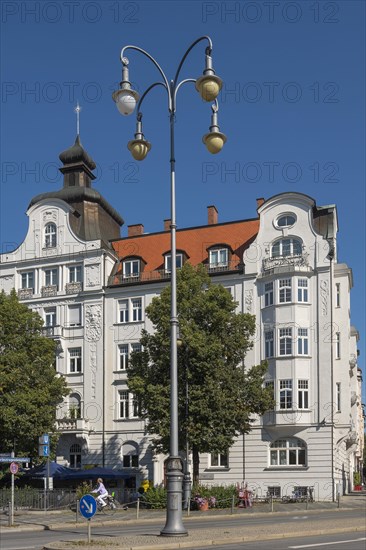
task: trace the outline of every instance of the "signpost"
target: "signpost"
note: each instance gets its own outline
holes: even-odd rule
[[[13,526],[14,522],[14,475],[18,472],[19,468],[17,462],[26,463],[30,462],[30,457],[14,457],[14,450],[10,456],[4,455],[0,456],[0,463],[10,463],[9,469],[11,473],[11,499],[9,509],[9,526]]]
[[[44,434],[38,438],[39,454],[40,457],[47,457],[47,476],[45,485],[44,506],[45,513],[47,509],[47,500],[49,492],[50,482],[49,483],[50,475],[49,469],[50,467],[49,463],[50,443],[49,438],[49,434]]]
[[[90,521],[96,512],[97,508],[97,504],[95,498],[91,495],[88,494],[83,496],[80,500],[80,504],[79,505],[80,509],[80,513],[88,520],[88,542],[90,545],[91,539],[91,525]]]

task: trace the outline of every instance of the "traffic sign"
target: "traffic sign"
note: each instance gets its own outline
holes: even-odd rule
[[[80,508],[80,513],[87,519],[91,519],[89,518],[93,517],[96,512],[97,508],[97,504],[95,498],[91,495],[88,494],[83,496],[80,500],[79,506]]]
[[[43,445],[39,445],[39,456],[44,457],[48,457],[49,455],[49,445],[45,445],[41,444]]]
[[[48,434],[44,434],[38,438],[39,440],[39,444],[42,445],[49,445],[49,436]]]
[[[11,473],[13,474],[17,474],[19,469],[19,467],[17,463],[13,462],[11,463],[9,468]]]
[[[28,463],[30,462],[30,458],[28,457],[20,457],[4,456],[0,456],[0,463],[4,463],[21,462]]]

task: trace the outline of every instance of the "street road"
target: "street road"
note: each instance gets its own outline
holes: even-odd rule
[[[335,526],[346,527],[348,518],[358,519],[361,527],[365,524],[364,509],[358,509],[324,512],[317,514],[295,513],[284,516],[240,517],[222,517],[217,516],[210,518],[206,517],[201,520],[184,518],[184,524],[192,535],[195,530],[207,529],[209,538],[210,527],[221,528],[223,533],[230,528],[235,537],[235,527],[246,525],[250,526],[261,525],[268,525],[268,533],[272,532],[270,526],[284,524],[287,529],[290,522],[293,526],[293,532],[298,531],[301,524],[301,530],[306,532],[306,523],[311,522],[313,527],[322,528],[322,523],[326,520],[333,520]],[[85,520],[80,527],[59,528],[55,530],[16,532],[0,532],[1,550],[39,550],[46,544],[53,541],[87,540],[87,524]],[[135,523],[122,523],[118,525],[97,526],[92,524],[92,537],[95,541],[99,539],[105,542],[109,537],[113,539],[118,536],[144,534],[158,535],[164,523],[161,519],[154,522],[141,524]],[[261,542],[242,543],[235,545],[214,546],[214,548],[233,549],[269,549],[269,540]],[[279,540],[271,540],[270,545],[271,550],[278,549],[287,549],[291,546],[288,538]],[[333,540],[356,540],[362,538],[363,532],[354,533],[349,532],[346,537],[340,535]],[[365,550],[365,541],[363,540],[359,549],[356,542],[343,547],[352,550]],[[292,546],[300,546],[308,543],[310,539],[306,538],[294,539]],[[341,544],[329,547],[341,550]],[[317,537],[317,541],[322,539],[322,537]],[[322,550],[323,547],[313,547]],[[204,548],[200,543],[200,550]]]

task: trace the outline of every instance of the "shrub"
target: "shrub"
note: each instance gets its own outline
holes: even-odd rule
[[[87,482],[83,482],[83,483],[79,485],[76,489],[76,497],[79,501],[81,498],[81,497],[87,494],[90,494],[93,488],[91,484]]]
[[[360,485],[361,483],[361,476],[360,472],[354,472],[353,475],[353,481],[355,486]]]
[[[231,508],[232,498],[235,493],[236,495],[236,489],[234,485],[225,486],[219,485],[210,487],[202,485],[194,485],[192,489],[192,500],[194,501],[196,494],[203,498],[207,499],[211,507],[220,508]]]
[[[162,508],[166,508],[167,500],[167,490],[163,487],[153,487],[144,492],[143,496],[140,498],[140,502],[148,503],[149,508],[155,509]]]

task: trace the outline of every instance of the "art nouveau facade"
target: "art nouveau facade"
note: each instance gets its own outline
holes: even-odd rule
[[[357,365],[357,330],[350,325],[350,292],[353,283],[351,269],[337,259],[337,218],[335,205],[320,207],[307,195],[288,192],[258,202],[256,216],[248,220],[219,223],[216,207],[208,207],[208,224],[177,231],[177,267],[188,261],[194,265],[203,262],[214,281],[228,287],[238,304],[238,310],[256,315],[257,329],[254,346],[245,359],[245,368],[266,359],[269,366],[266,382],[273,390],[277,407],[257,420],[252,433],[240,436],[226,455],[201,457],[201,482],[209,484],[240,482],[244,479],[262,495],[269,489],[275,494],[289,494],[295,486],[314,486],[316,498],[335,498],[336,491],[347,492],[352,488],[353,472],[361,467],[363,448],[363,417],[361,403],[361,371]],[[128,226],[128,237],[120,238],[121,217],[91,186],[95,164],[76,139],[75,145],[60,155],[65,186],[59,191],[40,195],[32,200],[28,210],[29,232],[18,250],[1,255],[0,285],[7,293],[15,287],[21,301],[39,313],[45,321],[45,334],[57,340],[56,368],[67,380],[72,392],[57,413],[59,429],[62,433],[57,451],[59,461],[74,467],[95,464],[122,469],[131,474],[131,484],[147,477],[156,484],[164,481],[164,457],[154,454],[134,400],[128,390],[126,368],[131,352],[138,349],[141,329],[153,330],[144,309],[170,280],[170,225],[167,219],[160,233],[146,234],[142,225]]]

